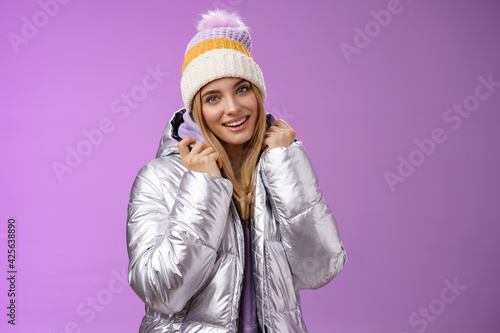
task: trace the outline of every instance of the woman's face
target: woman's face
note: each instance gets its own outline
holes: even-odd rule
[[[202,114],[206,122],[207,126],[218,139],[229,145],[239,145],[248,142],[254,134],[256,128],[258,108],[258,104],[256,96],[250,84],[246,79],[227,77],[212,81],[201,88],[201,104]]]

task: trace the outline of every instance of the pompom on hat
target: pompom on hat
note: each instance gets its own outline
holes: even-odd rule
[[[192,38],[187,47],[184,57],[181,82],[181,93],[185,108],[190,113],[194,96],[206,84],[214,80],[225,77],[234,77],[246,79],[258,88],[264,102],[266,98],[266,90],[262,72],[251,56],[252,42],[248,28],[236,13],[230,13],[220,8],[203,14],[197,25],[198,33]]]

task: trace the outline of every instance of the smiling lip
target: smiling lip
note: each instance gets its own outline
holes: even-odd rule
[[[222,126],[226,129],[230,131],[238,131],[242,130],[246,127],[249,122],[248,119],[249,121],[250,116],[242,116],[244,117],[235,118],[235,119],[225,123],[230,123],[241,120],[242,119],[246,117],[248,117],[243,123],[237,126],[233,127],[227,126]]]
[[[242,117],[234,118],[224,123],[223,124],[223,125],[235,122],[240,120],[248,116],[240,116]]]

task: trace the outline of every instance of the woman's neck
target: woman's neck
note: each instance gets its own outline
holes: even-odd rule
[[[225,149],[231,164],[234,174],[238,177],[240,173],[242,158],[244,152],[247,147],[248,143],[246,143],[238,145],[234,145],[223,143],[223,145]]]

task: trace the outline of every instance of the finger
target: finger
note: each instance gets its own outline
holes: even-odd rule
[[[269,128],[267,132],[284,132],[288,130],[291,130],[291,128],[279,127],[277,125],[273,125],[270,127]]]
[[[279,128],[275,126],[271,126],[266,133],[266,134],[275,135],[278,133],[283,132],[284,130],[283,128]]]
[[[213,158],[216,163],[218,168],[221,169],[222,167],[222,158],[221,160],[219,153],[217,152],[215,152],[209,155],[209,156]]]
[[[194,154],[198,154],[202,152],[206,147],[207,145],[204,143],[200,141],[197,141],[191,151]]]
[[[199,156],[204,156],[209,155],[214,152],[215,152],[215,149],[209,146],[208,146],[202,150],[199,154]]]
[[[206,157],[218,166],[218,162],[217,161],[219,158],[219,156],[217,152],[214,152],[210,154]]]
[[[177,146],[182,159],[183,158],[187,155],[189,154],[189,149],[188,145],[196,141],[196,139],[192,137],[186,137],[179,141],[177,145]]]
[[[264,137],[268,137],[277,136],[281,134],[282,132],[283,134],[285,130],[283,129],[278,129],[271,131],[266,131],[268,132],[264,133]]]
[[[266,135],[265,134],[263,143],[269,144],[271,140],[272,141],[275,137],[275,135]]]

